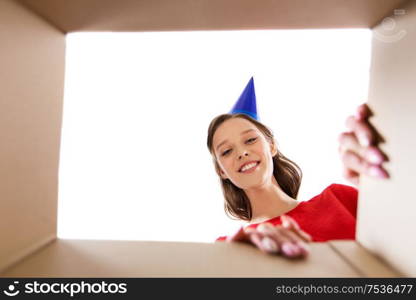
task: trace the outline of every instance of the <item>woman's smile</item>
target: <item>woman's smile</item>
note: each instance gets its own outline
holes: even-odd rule
[[[243,165],[243,167],[238,171],[241,173],[247,174],[249,173],[253,173],[257,168],[260,163],[260,161],[256,161],[258,162],[251,162],[247,164]]]

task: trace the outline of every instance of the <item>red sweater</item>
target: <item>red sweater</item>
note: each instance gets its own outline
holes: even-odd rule
[[[307,201],[300,202],[298,206],[285,214],[296,220],[302,230],[310,234],[314,242],[321,242],[330,240],[345,239],[355,240],[355,231],[358,191],[353,187],[340,184],[331,184],[318,195]],[[275,225],[282,224],[279,216],[266,221]],[[222,236],[217,239],[217,241],[225,240],[227,236]],[[256,227],[261,223],[248,225],[248,227]]]

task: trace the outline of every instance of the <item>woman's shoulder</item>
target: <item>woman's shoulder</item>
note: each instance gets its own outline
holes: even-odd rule
[[[324,190],[324,192],[330,193],[342,202],[344,203],[350,201],[356,201],[358,197],[358,191],[355,187],[347,185],[334,183],[330,185]]]
[[[331,183],[326,189],[328,189],[334,192],[343,192],[356,193],[358,192],[357,188],[354,187],[349,185],[335,183]]]
[[[352,215],[356,215],[358,196],[358,191],[355,187],[347,185],[334,183],[327,186],[316,198],[322,201],[337,201],[341,203]]]
[[[337,197],[338,198],[343,198],[346,196],[355,196],[358,194],[358,190],[355,187],[347,185],[335,183],[333,183],[324,188],[320,194],[314,196],[310,199],[306,201],[304,202],[306,202],[319,199],[326,195],[331,194]]]

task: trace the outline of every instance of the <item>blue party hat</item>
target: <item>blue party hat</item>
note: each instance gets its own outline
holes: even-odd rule
[[[229,113],[231,114],[235,114],[242,113],[247,115],[255,119],[255,120],[259,120],[257,114],[256,100],[253,77],[251,77],[251,78],[237,101]]]

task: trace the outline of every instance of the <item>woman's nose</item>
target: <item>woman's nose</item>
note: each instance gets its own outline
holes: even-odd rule
[[[240,159],[244,156],[248,156],[248,152],[244,152],[243,154],[240,154],[238,158]]]

